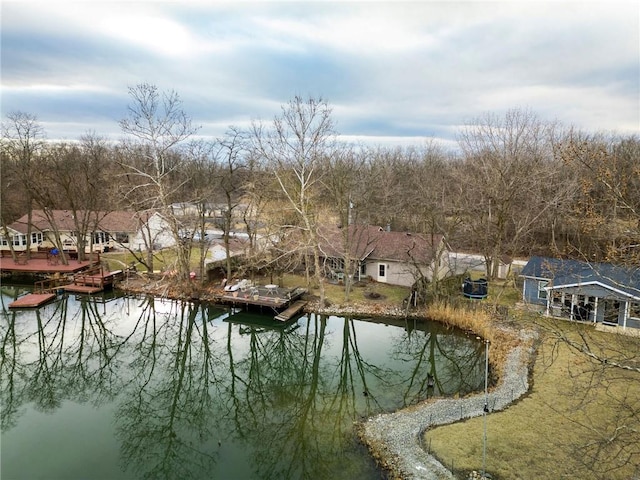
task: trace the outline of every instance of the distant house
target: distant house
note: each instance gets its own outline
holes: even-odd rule
[[[155,249],[163,248],[175,245],[175,241],[168,228],[168,223],[157,213],[143,213],[124,211],[113,211],[111,212],[90,212],[86,219],[85,251],[103,252],[122,249],[146,250],[148,245]],[[51,210],[48,217],[43,210],[34,210],[31,219],[31,250],[53,248],[56,244],[54,230],[58,230],[63,250],[72,252],[78,249],[78,228],[71,210]],[[26,214],[6,227],[10,237],[0,236],[0,250],[6,251],[10,250],[9,242],[12,242],[14,251],[25,251],[27,247],[28,217]],[[78,212],[84,219],[84,212]]]
[[[604,263],[589,263],[580,261],[541,257],[532,257],[521,272],[521,276],[524,280],[523,289],[523,301],[544,307],[546,314],[551,316],[624,327],[640,328],[640,270],[638,266],[631,268]]]
[[[136,231],[138,223],[135,212],[115,211],[113,212],[92,212],[87,215],[85,220],[87,233],[85,238],[86,252],[91,249],[98,252],[104,252],[122,245],[128,245]],[[77,251],[78,239],[78,227],[72,211],[68,210],[55,210],[48,212],[48,217],[43,210],[33,210],[31,221],[31,247],[33,251],[39,248],[52,248],[55,244],[54,229],[59,232],[62,249],[68,251]],[[25,251],[27,247],[28,215],[25,215],[6,227],[10,235],[8,239],[4,235],[0,236],[0,250],[10,250],[9,242],[12,242],[14,251]],[[84,212],[78,212],[84,216]]]
[[[208,244],[205,262],[206,269],[209,270],[218,266],[224,266],[227,258],[227,252],[222,238],[214,238]],[[233,237],[229,239],[229,256],[233,258],[245,255],[249,246],[249,242],[248,238],[240,237]]]
[[[488,275],[486,258],[483,255],[470,253],[456,252],[449,253],[450,268],[454,274],[463,274],[472,272],[476,272],[486,276]],[[497,279],[505,279],[512,275],[517,275],[527,262],[510,258],[505,255],[494,260],[497,265],[494,269],[497,273]]]
[[[128,247],[134,251],[159,250],[166,248],[172,247],[176,245],[176,239],[171,230],[169,222],[158,212],[148,212],[136,213],[137,224],[135,232]]]
[[[379,282],[411,287],[418,279],[424,278],[430,281],[435,277],[440,278],[448,273],[447,256],[443,235],[438,234],[421,234],[392,231],[378,226],[362,225],[350,225],[347,231],[341,228],[327,229],[321,232],[321,249],[328,275],[339,279],[347,273],[357,279],[367,277]],[[352,271],[344,272],[346,258],[350,260]]]

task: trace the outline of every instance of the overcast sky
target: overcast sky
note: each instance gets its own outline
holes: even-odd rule
[[[88,130],[117,139],[120,135],[118,121],[126,115],[128,87],[145,82],[157,85],[162,90],[176,90],[203,136],[220,137],[229,125],[244,127],[254,119],[270,120],[294,95],[324,97],[332,107],[337,131],[347,139],[372,144],[419,144],[430,138],[452,141],[460,127],[487,112],[501,114],[511,108],[530,109],[543,120],[553,120],[585,130],[633,134],[640,130],[640,2],[512,1],[484,2],[254,2],[174,1],[109,2],[1,1],[2,114],[19,110],[36,115],[50,138],[77,139]]]

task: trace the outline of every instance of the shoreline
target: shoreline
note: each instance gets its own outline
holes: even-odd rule
[[[426,400],[418,404],[395,412],[379,414],[354,424],[355,433],[379,467],[392,479],[421,480],[451,480],[455,478],[451,472],[422,446],[423,433],[430,428],[484,415],[485,400],[489,414],[505,409],[529,391],[529,369],[534,349],[535,332],[522,329],[517,331],[496,323],[495,328],[501,330],[502,335],[516,339],[517,343],[503,356],[504,364],[496,365],[499,376],[497,385],[489,390],[487,397],[482,392],[459,398],[439,398]],[[425,312],[409,312],[398,306],[375,304],[368,305],[358,304],[345,307],[330,307],[322,308],[312,300],[304,311],[330,315],[365,315],[394,318],[427,319]],[[130,293],[156,295],[177,299],[194,299],[162,282],[132,285],[125,281],[117,288]],[[197,294],[197,300],[215,302],[213,297],[209,298],[205,291]]]
[[[387,473],[391,479],[414,480],[454,480],[454,475],[436,457],[427,452],[422,443],[423,434],[430,428],[484,415],[485,402],[490,413],[503,410],[527,393],[530,387],[529,374],[537,334],[530,330],[521,329],[517,330],[497,324],[493,327],[501,331],[501,336],[514,338],[518,342],[505,354],[501,355],[504,359],[503,365],[495,365],[500,373],[497,384],[489,390],[486,400],[484,392],[476,393],[460,398],[432,398],[395,412],[378,414],[354,425],[357,436],[381,469]],[[318,308],[312,311],[325,314],[348,315],[375,315],[383,317],[428,319],[423,312],[414,312],[410,315],[406,315],[402,308],[390,306],[382,311],[379,305],[372,308],[362,310],[354,307],[342,308]]]

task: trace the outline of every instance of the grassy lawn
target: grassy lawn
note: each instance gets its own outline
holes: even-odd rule
[[[529,394],[505,411],[487,415],[487,451],[486,470],[495,479],[627,479],[638,478],[640,457],[637,447],[638,435],[632,431],[626,439],[621,435],[639,427],[638,413],[640,394],[640,374],[610,367],[606,368],[588,361],[584,355],[569,349],[566,344],[558,343],[550,335],[545,337],[538,351],[533,373],[533,385]],[[455,424],[436,428],[424,434],[425,444],[448,468],[453,464],[456,471],[481,470],[482,464],[484,419],[477,418]],[[616,343],[616,348],[626,348],[631,355],[637,354],[640,341],[626,338],[621,344]],[[594,342],[611,343],[613,334],[596,332],[590,329],[589,336]],[[569,337],[577,336],[577,329],[586,327],[568,323],[559,326]],[[635,418],[623,418],[625,413],[635,412]],[[557,320],[552,328],[558,328]],[[593,441],[604,441],[598,445]]]
[[[138,271],[146,271],[146,267],[136,261],[132,253],[125,251],[120,252],[110,252],[101,254],[101,260],[107,262],[110,270],[116,270],[125,268],[133,262],[136,266]],[[171,249],[164,249],[154,253],[154,270],[159,271],[163,271],[174,268],[176,260],[175,252]],[[195,246],[191,253],[191,265],[197,270],[199,260],[200,250]]]
[[[348,302],[345,301],[345,289],[344,285],[325,283],[325,295],[327,300],[333,305],[344,305],[350,303],[370,303],[375,302],[393,305],[401,305],[403,300],[408,296],[411,288],[366,281],[352,286]],[[305,279],[298,275],[284,275],[282,278],[282,284],[286,287],[305,286]],[[373,300],[364,296],[371,292],[379,294],[379,298]],[[317,295],[319,294],[319,288],[311,286],[310,293]]]

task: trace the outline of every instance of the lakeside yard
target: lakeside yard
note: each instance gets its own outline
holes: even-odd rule
[[[595,348],[608,349],[610,354],[638,359],[640,339],[611,333],[596,332],[591,326],[537,317],[529,314],[521,316],[521,323],[531,325],[534,320],[542,336],[532,373],[532,386],[529,393],[506,410],[487,415],[486,471],[494,479],[546,479],[550,478],[628,480],[640,476],[640,452],[637,445],[639,423],[637,413],[640,409],[640,373],[602,364],[571,348],[564,342],[559,342],[555,332],[575,340],[585,332]],[[454,424],[434,428],[424,434],[423,443],[444,465],[458,473],[482,470],[484,418],[479,417]]]

